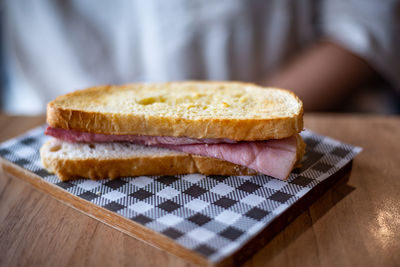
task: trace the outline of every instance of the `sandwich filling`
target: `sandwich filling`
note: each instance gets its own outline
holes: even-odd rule
[[[159,147],[202,156],[216,158],[253,169],[261,173],[272,176],[279,179],[286,179],[295,165],[297,160],[298,138],[294,136],[282,139],[277,139],[262,141],[238,141],[227,139],[198,139],[183,137],[146,136],[140,135],[112,135],[98,134],[48,127],[45,134],[69,142],[130,142],[135,144]]]

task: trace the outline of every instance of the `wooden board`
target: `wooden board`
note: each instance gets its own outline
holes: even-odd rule
[[[316,186],[279,216],[263,230],[254,237],[243,247],[230,256],[221,261],[216,263],[210,262],[205,258],[198,254],[181,246],[170,239],[126,218],[83,199],[73,195],[64,190],[45,181],[40,177],[22,168],[1,158],[1,163],[3,170],[11,174],[28,182],[34,186],[44,191],[63,203],[76,209],[102,222],[127,234],[143,241],[200,266],[225,266],[236,265],[242,263],[255,253],[285,227],[304,211],[311,203],[315,201],[325,192],[336,183],[347,182],[352,165],[352,161],[339,171]]]
[[[286,266],[400,266],[400,260],[400,222],[400,207],[398,199],[400,188],[400,143],[397,139],[400,135],[400,117],[353,114],[308,114],[304,115],[306,128],[364,148],[363,152],[355,158],[349,181],[335,185],[312,204],[296,219],[280,232],[252,257],[244,263],[243,267],[275,266],[279,267]],[[149,267],[154,266],[191,267],[196,265],[123,233],[64,204],[42,191],[4,171],[0,171],[0,266],[57,266],[61,267],[74,266],[96,267],[111,266],[134,266]],[[11,116],[0,113],[0,141],[7,140],[45,122],[45,117]]]

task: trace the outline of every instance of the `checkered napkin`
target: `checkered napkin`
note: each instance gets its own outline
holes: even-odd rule
[[[39,148],[49,138],[43,135],[45,125],[30,131],[24,135],[0,144],[0,156],[36,174],[49,183],[59,186],[70,193],[128,218],[170,238],[188,249],[198,252],[215,263],[232,254],[289,207],[323,180],[336,172],[350,161],[354,156],[360,152],[361,148],[348,145],[329,138],[321,136],[307,130],[301,134],[308,145],[302,168],[292,172],[287,181],[281,181],[265,175],[243,176],[208,176],[196,174],[169,176],[149,176],[131,177],[113,180],[92,181],[84,179],[62,183],[55,175],[50,174],[41,166]]]

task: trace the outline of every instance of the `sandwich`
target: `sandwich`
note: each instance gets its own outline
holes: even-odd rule
[[[204,82],[188,81],[186,82],[154,83],[99,86],[77,91],[58,97],[47,105],[47,128],[45,134],[52,137],[42,147],[40,151],[42,163],[46,169],[55,174],[63,181],[81,178],[99,179],[146,175],[173,175],[195,173],[210,175],[251,175],[259,173],[285,180],[293,169],[299,166],[305,150],[305,145],[299,133],[303,128],[303,105],[297,96],[288,90],[262,87],[253,84],[234,82]]]

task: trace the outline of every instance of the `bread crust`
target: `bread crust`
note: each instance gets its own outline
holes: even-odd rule
[[[130,114],[119,114],[103,112],[94,112],[81,109],[70,109],[62,107],[62,101],[84,91],[79,91],[59,97],[47,105],[47,123],[51,126],[56,128],[71,129],[86,132],[117,135],[126,134],[161,136],[187,137],[200,139],[205,138],[226,138],[239,141],[244,140],[249,141],[285,138],[299,132],[303,129],[303,107],[298,97],[291,92],[283,89],[275,88],[278,90],[283,90],[291,95],[300,104],[300,108],[295,115],[270,118],[239,119],[231,118],[214,118],[192,119],[173,117],[141,115],[132,113]],[[201,84],[201,86],[214,85],[222,85],[249,86],[260,87],[252,84],[235,82],[176,82],[173,84],[182,84],[186,83]],[[111,86],[100,86],[83,90],[89,93],[94,93],[100,90],[106,90]],[[121,85],[121,90],[125,87],[135,85]],[[166,87],[173,83],[165,83]]]

